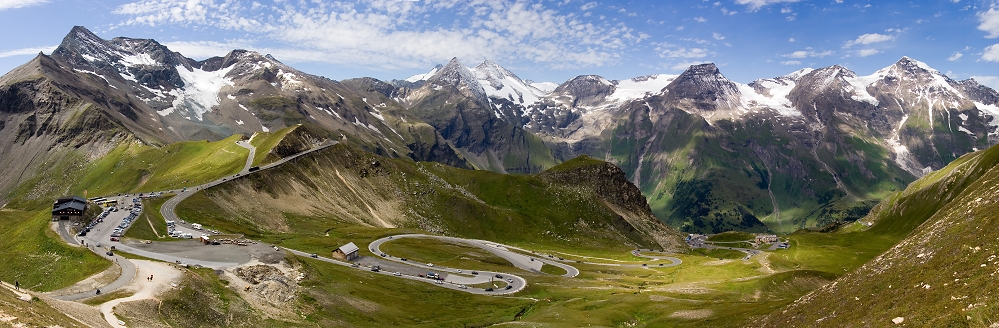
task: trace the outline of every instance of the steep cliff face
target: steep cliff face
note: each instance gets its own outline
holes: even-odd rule
[[[620,225],[625,226],[624,222],[634,228],[621,228],[626,232],[633,235],[635,239],[648,239],[658,245],[660,249],[673,252],[685,252],[686,247],[683,241],[684,235],[668,226],[654,216],[646,198],[637,187],[628,180],[624,172],[618,166],[586,156],[582,156],[560,164],[538,175],[547,182],[552,184],[578,187],[592,192],[609,207],[615,211],[623,221]]]

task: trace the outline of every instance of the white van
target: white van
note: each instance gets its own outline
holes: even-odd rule
[[[197,230],[201,230],[202,229],[202,225],[200,224],[195,223],[191,225],[193,226],[192,227]]]

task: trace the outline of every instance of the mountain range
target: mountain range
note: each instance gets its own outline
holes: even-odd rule
[[[577,76],[561,84],[528,82],[490,60],[469,68],[456,59],[405,80],[382,81],[368,77],[338,81],[301,72],[268,55],[242,50],[200,61],[184,57],[153,40],[125,38],[101,39],[83,27],[75,27],[51,55],[42,54],[0,78],[0,140],[2,147],[0,190],[12,191],[47,166],[72,159],[99,157],[125,141],[157,146],[185,140],[219,140],[234,134],[274,131],[301,123],[321,138],[340,140],[382,156],[443,163],[453,166],[519,174],[535,174],[583,154],[618,165],[647,198],[654,215],[672,226],[691,233],[736,230],[785,232],[863,217],[877,202],[930,171],[940,169],[961,155],[996,144],[999,112],[999,93],[972,80],[956,81],[923,63],[907,57],[864,77],[840,66],[799,70],[786,75],[742,84],[728,80],[714,64],[695,65],[678,75],[653,75],[614,81],[595,75]]]

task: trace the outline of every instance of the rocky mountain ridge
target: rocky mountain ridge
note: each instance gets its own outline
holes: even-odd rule
[[[816,69],[802,69],[783,76],[741,84],[728,80],[714,64],[694,65],[680,75],[654,75],[616,82],[599,76],[585,75],[570,79],[530,104],[487,94],[489,106],[477,106],[481,116],[492,114],[492,119],[540,137],[555,162],[584,154],[607,160],[621,166],[633,183],[638,184],[650,201],[657,216],[690,231],[718,231],[726,229],[772,229],[788,231],[825,222],[857,219],[883,196],[934,169],[938,169],[963,154],[997,143],[998,93],[971,80],[955,81],[915,59],[904,57],[896,63],[865,77],[838,65]],[[466,89],[489,89],[481,80],[478,88],[468,78]],[[678,137],[678,133],[702,134],[703,138]],[[729,190],[745,189],[731,200]],[[489,149],[487,142],[471,152]],[[731,179],[741,171],[746,179]],[[781,217],[781,209],[790,216]]]

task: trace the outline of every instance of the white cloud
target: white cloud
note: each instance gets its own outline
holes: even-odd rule
[[[955,61],[961,58],[964,55],[960,52],[955,52],[955,53],[946,59],[949,61]]]
[[[734,15],[738,13],[737,11],[728,10],[728,9],[723,7],[722,9],[721,7],[721,13],[722,11],[723,15]]]
[[[865,45],[869,44],[894,40],[895,36],[887,35],[876,33],[870,33],[868,34],[864,34],[858,37],[854,40],[847,41],[844,47],[851,47],[854,45],[861,44]]]
[[[686,28],[683,26],[679,26],[674,30],[678,31],[682,31]]]
[[[795,51],[791,53],[782,55],[782,57],[789,58],[798,58],[819,57],[823,57],[828,56],[833,54],[833,52],[829,50],[818,52],[813,49],[809,47],[804,50]]]
[[[703,48],[688,48],[671,44],[664,43],[657,46],[656,50],[661,58],[702,58],[708,56],[711,52]]]
[[[49,46],[45,47],[38,47],[26,48],[4,51],[0,51],[0,58],[4,58],[9,57],[27,55],[34,55],[40,52],[45,52],[50,53],[58,46]]]
[[[858,57],[865,57],[877,54],[882,52],[880,50],[872,49],[862,49],[857,52]]]
[[[644,40],[640,33],[621,22],[604,22],[572,13],[564,14],[540,4],[499,1],[457,1],[425,2],[383,0],[353,3],[313,1],[281,2],[273,6],[252,6],[237,0],[141,0],[117,7],[113,12],[126,18],[117,27],[130,25],[159,26],[166,25],[232,31],[252,35],[262,43],[271,44],[274,55],[280,59],[299,58],[303,60],[374,67],[382,69],[420,68],[456,57],[471,63],[486,59],[511,62],[528,61],[557,69],[608,65],[618,61],[631,47]],[[455,16],[453,24],[428,23],[426,17],[447,13]],[[210,48],[215,44],[195,44]]]
[[[718,33],[712,33],[712,37],[716,40],[724,40],[725,38],[726,37]]]
[[[801,63],[801,61],[795,60],[791,60],[787,61],[783,61],[779,62],[783,65],[787,65],[789,66],[800,65]]]
[[[699,23],[703,23],[707,22],[707,19],[699,16],[700,17],[696,17],[692,18],[697,22]]]
[[[999,4],[995,4],[987,11],[978,13],[979,20],[981,24],[977,28],[988,33],[985,37],[990,39],[999,37]]]
[[[748,6],[750,12],[756,11],[762,7],[770,4],[781,3],[789,3],[798,2],[798,0],[735,0],[735,3]]]
[[[788,7],[783,7],[780,12],[783,14],[787,14],[792,12],[792,9]]]
[[[597,3],[595,2],[590,2],[585,4],[580,7],[581,10],[586,11],[593,9],[597,7]]]
[[[993,62],[999,62],[999,44],[995,44],[985,48],[982,56],[982,60]]]
[[[14,9],[27,7],[39,5],[44,4],[49,2],[49,0],[0,0],[0,11],[10,9]]]
[[[787,41],[794,43],[792,42],[796,42],[795,38],[789,38],[789,40]]]
[[[971,78],[975,80],[981,84],[988,86],[994,89],[999,90],[999,76],[971,76]]]

